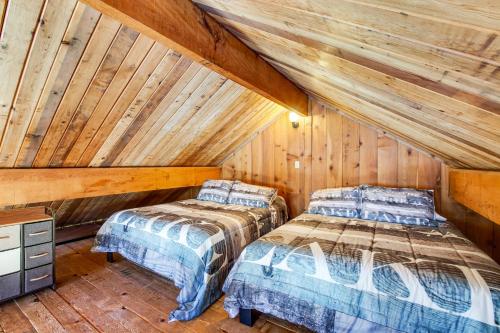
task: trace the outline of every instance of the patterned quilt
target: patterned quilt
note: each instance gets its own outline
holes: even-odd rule
[[[194,199],[159,205],[126,210],[118,212],[111,216],[101,228],[96,236],[93,251],[98,252],[117,252],[126,258],[167,278],[171,279],[180,290],[178,298],[179,307],[170,314],[170,320],[189,320],[199,315],[221,296],[222,285],[232,265],[246,245],[287,221],[286,205],[282,198],[278,198],[270,208],[257,208],[235,205],[228,205]]]
[[[225,308],[231,317],[237,316],[239,308],[252,308],[307,327],[318,332],[336,332],[335,319],[339,314],[352,316],[397,330],[409,332],[500,332],[500,267],[450,224],[443,223],[436,227],[429,227],[333,217],[309,214],[303,214],[285,225],[269,233],[246,248],[229,274],[223,289],[226,294]]]

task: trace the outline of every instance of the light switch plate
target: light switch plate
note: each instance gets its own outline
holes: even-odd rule
[[[294,165],[295,169],[299,169],[300,167],[300,161],[299,160],[295,160]]]

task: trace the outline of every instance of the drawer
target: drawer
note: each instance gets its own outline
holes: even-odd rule
[[[52,264],[43,266],[25,271],[25,293],[27,293],[46,287],[53,285],[53,268]]]
[[[19,225],[14,225],[12,226],[8,226],[0,228],[0,251],[2,251],[12,249],[19,247],[20,247],[20,230],[21,226]]]
[[[0,300],[4,300],[8,298],[17,296],[21,294],[21,275],[20,271],[15,273],[11,274],[0,277]]]
[[[41,222],[27,224],[24,225],[24,246],[31,246],[49,242],[53,241],[52,240],[52,221],[45,221]]]
[[[25,269],[29,269],[33,268],[52,263],[53,259],[53,252],[52,243],[47,243],[33,246],[25,248]]]
[[[5,275],[19,271],[20,271],[20,258],[21,254],[20,247],[16,249],[9,250],[0,252],[0,276]]]

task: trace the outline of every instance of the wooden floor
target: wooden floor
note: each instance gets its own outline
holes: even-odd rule
[[[282,321],[262,315],[252,329],[240,324],[237,319],[229,319],[223,308],[223,299],[219,300],[197,319],[187,322],[168,323],[168,315],[176,306],[176,296],[178,291],[173,284],[120,258],[114,264],[107,263],[104,255],[89,252],[93,240],[88,239],[57,246],[57,287],[55,291],[48,289],[0,305],[0,333],[27,332],[154,332],[184,332],[188,333],[199,332],[254,333],[261,332],[272,333],[307,332]]]

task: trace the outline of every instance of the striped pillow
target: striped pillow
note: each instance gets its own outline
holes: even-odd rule
[[[230,204],[250,206],[250,207],[267,208],[272,204],[277,195],[277,189],[267,187],[248,184],[238,181],[236,181],[233,186],[229,195],[228,202]]]
[[[226,204],[229,196],[229,194],[233,185],[234,181],[228,180],[208,180],[204,182],[202,187],[197,197],[198,200],[209,201],[218,202],[216,203]]]
[[[358,187],[346,187],[344,188],[338,188],[324,189],[316,191],[311,195],[310,203],[308,209],[308,213],[313,214],[317,214],[329,216],[334,216],[350,218],[359,218],[360,192]]]
[[[405,188],[388,188],[377,186],[373,186],[363,185],[361,191],[362,202],[361,207],[361,218],[371,220],[396,223],[429,226],[436,226],[434,219],[435,214],[434,203],[434,194],[432,190],[421,190]]]

